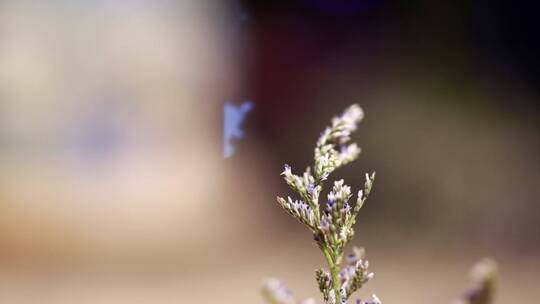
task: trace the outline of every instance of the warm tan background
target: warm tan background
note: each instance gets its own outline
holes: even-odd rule
[[[302,1],[268,5],[255,1],[0,1],[0,303],[263,303],[258,293],[263,277],[282,277],[300,298],[317,294],[312,272],[324,263],[309,234],[277,207],[274,196],[289,193],[278,176],[285,161],[299,171],[310,163],[314,142],[332,115],[356,101],[368,114],[354,138],[364,150],[358,161],[336,173],[356,189],[366,171],[378,171],[374,191],[359,218],[355,243],[366,247],[376,277],[359,295],[376,292],[384,303],[446,303],[464,289],[469,265],[486,255],[498,260],[501,273],[498,303],[536,303],[540,293],[536,287],[540,273],[540,150],[538,92],[539,83],[533,8],[512,6],[509,1],[459,1],[444,5],[427,1]],[[237,143],[237,152],[231,159],[222,159],[222,107],[225,102],[239,103],[251,99],[255,106],[244,124],[246,137]]]

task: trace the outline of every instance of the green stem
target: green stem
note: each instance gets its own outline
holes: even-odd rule
[[[328,264],[330,271],[333,285],[334,293],[336,300],[336,304],[342,304],[341,300],[340,285],[339,276],[340,266],[334,259],[326,246],[322,246],[322,250]]]

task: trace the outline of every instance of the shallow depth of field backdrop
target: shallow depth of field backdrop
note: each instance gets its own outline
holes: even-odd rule
[[[468,268],[476,259],[489,255],[498,261],[501,274],[497,303],[537,303],[540,293],[537,287],[540,270],[540,55],[538,9],[532,5],[510,1],[471,1],[307,0],[265,4],[260,1],[26,1],[2,0],[0,4],[0,303],[262,303],[258,287],[265,276],[281,276],[300,298],[318,294],[312,271],[324,263],[308,232],[276,206],[275,195],[289,193],[279,176],[285,161],[300,171],[310,163],[315,141],[330,118],[352,103],[359,103],[367,114],[354,138],[364,150],[358,161],[334,173],[356,189],[362,183],[364,171],[378,171],[374,189],[358,220],[355,244],[365,246],[376,278],[360,293],[364,296],[375,290],[384,303],[446,303],[465,288]],[[227,102],[238,105],[248,100],[254,103],[242,126],[246,136],[233,142],[237,150],[231,158],[222,157],[223,107]]]

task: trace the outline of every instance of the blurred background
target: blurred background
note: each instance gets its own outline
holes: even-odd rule
[[[539,298],[540,252],[540,72],[537,6],[526,2],[477,0],[473,1],[307,0],[275,2],[249,1],[123,1],[119,0],[75,1],[0,1],[0,303],[263,303],[258,293],[263,277],[282,277],[299,298],[319,295],[312,271],[325,263],[308,232],[276,205],[275,196],[291,194],[279,176],[285,162],[298,173],[311,163],[315,140],[331,118],[352,103],[359,103],[367,115],[353,139],[364,149],[359,160],[333,174],[356,189],[363,184],[364,172],[378,171],[373,193],[359,216],[354,244],[365,246],[376,278],[358,294],[363,298],[375,291],[384,303],[447,303],[466,287],[468,267],[478,259],[489,255],[498,261],[501,274],[497,303],[533,303]],[[223,106],[227,103],[239,105],[248,99],[254,104],[241,126],[245,136],[233,142],[237,150],[231,158],[223,158]]]

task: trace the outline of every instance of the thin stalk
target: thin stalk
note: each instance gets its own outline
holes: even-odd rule
[[[334,261],[334,259],[326,246],[322,246],[322,250],[328,264],[330,271],[333,285],[334,293],[336,300],[336,304],[341,304],[341,297],[340,288],[339,275],[340,265]]]

